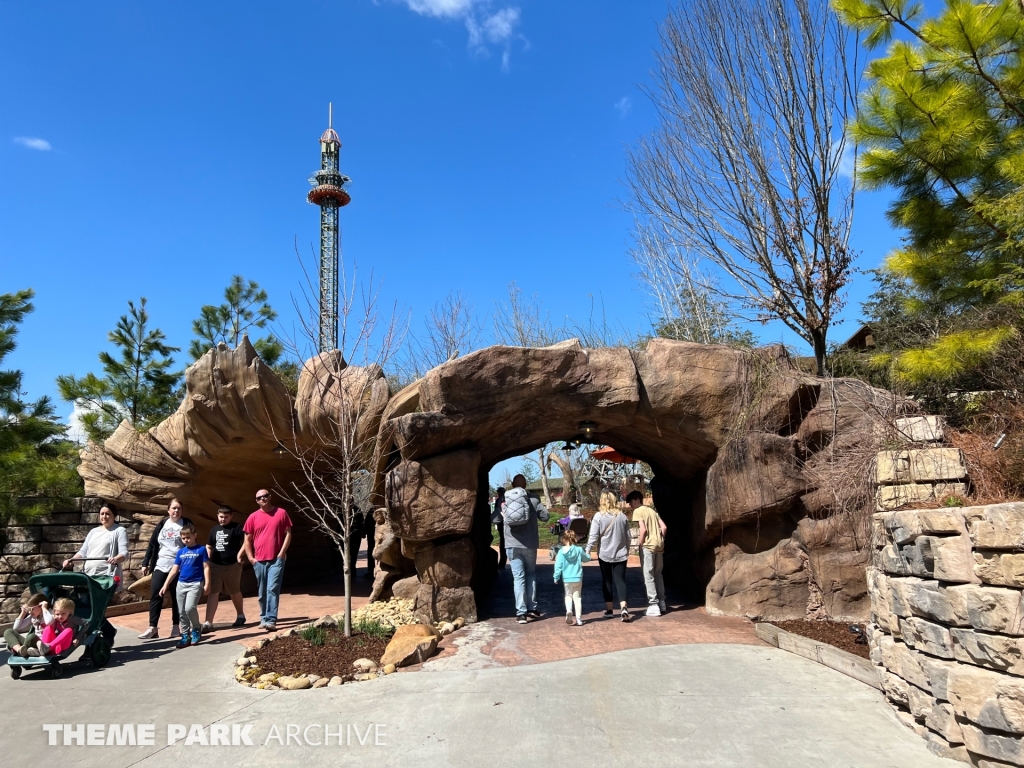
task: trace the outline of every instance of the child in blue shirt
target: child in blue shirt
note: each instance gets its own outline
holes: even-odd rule
[[[159,594],[161,598],[177,576],[176,596],[179,609],[181,625],[181,639],[175,648],[185,648],[199,643],[201,636],[201,625],[199,620],[198,605],[201,595],[208,595],[210,588],[210,569],[206,547],[197,543],[196,530],[192,524],[184,524],[179,533],[183,545],[177,552],[174,563]]]
[[[590,560],[590,555],[582,548],[578,546],[575,532],[568,530],[562,534],[560,540],[562,545],[556,556],[554,574],[554,581],[556,585],[561,577],[563,583],[565,596],[566,616],[566,624],[571,625],[583,626],[581,615],[582,609],[581,592],[583,575],[582,563]]]

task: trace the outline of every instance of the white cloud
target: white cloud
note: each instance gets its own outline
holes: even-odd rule
[[[524,48],[530,47],[527,40],[515,32],[521,21],[520,8],[511,6],[491,12],[491,0],[403,0],[408,8],[417,14],[434,18],[463,20],[469,36],[467,46],[474,55],[490,56],[490,46],[502,47],[501,66],[503,71],[509,70],[512,43],[517,38],[523,41]]]
[[[624,118],[632,111],[632,99],[628,96],[624,96],[614,103],[614,109],[618,112],[620,119]]]
[[[14,142],[30,149],[42,151],[49,151],[53,148],[50,143],[44,139],[35,137],[22,137],[14,137]]]
[[[854,143],[845,138],[834,140],[831,149],[833,153],[838,156],[838,162],[837,171],[839,176],[852,179],[854,177],[856,168],[856,151]]]
[[[459,18],[467,14],[479,0],[405,0],[408,7],[417,14],[438,18]]]
[[[520,19],[520,9],[509,7],[500,10],[484,20],[483,27],[489,41],[495,43],[502,43],[507,41],[511,38]]]

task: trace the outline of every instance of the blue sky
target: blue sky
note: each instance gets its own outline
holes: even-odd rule
[[[423,313],[454,289],[469,297],[479,315],[490,315],[511,280],[538,296],[555,321],[586,318],[593,296],[603,299],[608,315],[630,329],[646,328],[643,298],[627,253],[632,216],[622,210],[625,148],[654,126],[654,113],[639,88],[647,81],[665,1],[575,0],[506,3],[479,0],[301,0],[294,2],[128,3],[4,3],[0,13],[0,293],[30,286],[37,291],[36,311],[25,323],[10,365],[24,370],[28,396],[55,395],[54,376],[98,370],[97,356],[128,299],[147,296],[151,315],[174,345],[186,350],[200,305],[218,302],[231,274],[240,273],[266,287],[287,331],[292,325],[291,298],[303,282],[293,247],[309,253],[318,241],[318,211],[305,203],[306,179],[316,168],[330,100],[342,143],[342,170],[353,178],[353,203],[342,211],[344,257],[383,280],[382,297],[411,313],[414,329]],[[883,218],[884,195],[861,195],[853,237],[864,269],[873,268],[898,239]],[[834,330],[833,340],[851,334],[870,282],[861,276],[850,293],[849,322]],[[764,342],[784,338],[781,329],[760,329]]]

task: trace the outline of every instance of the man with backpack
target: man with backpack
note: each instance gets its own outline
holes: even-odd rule
[[[537,608],[535,575],[537,551],[539,544],[538,521],[545,522],[549,520],[549,512],[539,499],[530,496],[526,490],[526,477],[518,473],[513,479],[511,489],[506,492],[504,508],[504,527],[506,554],[513,573],[517,618],[517,623],[526,624],[529,618],[541,618]]]

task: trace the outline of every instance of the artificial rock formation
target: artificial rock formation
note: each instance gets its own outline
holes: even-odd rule
[[[104,446],[89,446],[82,459],[88,493],[108,497],[140,512],[160,512],[171,495],[179,496],[191,517],[211,521],[218,500],[245,510],[257,486],[285,487],[298,477],[295,457],[274,454],[278,441],[305,448],[329,445],[340,423],[356,423],[361,449],[359,458],[372,473],[378,568],[372,596],[385,599],[401,579],[403,593],[414,595],[416,615],[429,622],[476,616],[476,600],[489,589],[495,562],[487,504],[488,470],[497,462],[579,434],[585,421],[594,424],[592,440],[648,462],[655,471],[654,501],[668,526],[666,566],[680,583],[705,599],[709,612],[773,619],[827,614],[837,618],[862,619],[868,611],[864,570],[870,553],[866,538],[848,509],[838,510],[834,492],[822,493],[821,480],[847,454],[874,440],[874,418],[886,419],[894,407],[892,396],[856,381],[837,381],[826,393],[824,381],[796,371],[780,349],[746,350],[654,339],[642,351],[614,348],[589,350],[572,340],[545,348],[490,347],[443,364],[392,396],[380,369],[348,367],[337,352],[318,356],[305,365],[294,400],[248,344],[214,349],[187,371],[188,394],[177,414],[142,436],[124,426]],[[289,566],[310,556],[311,536],[294,546]]]

